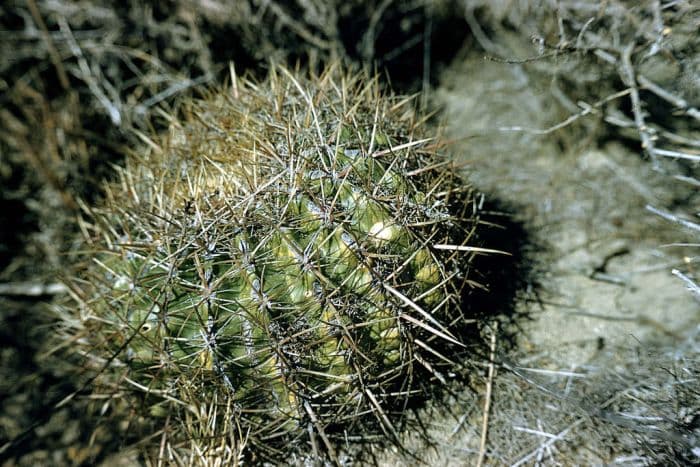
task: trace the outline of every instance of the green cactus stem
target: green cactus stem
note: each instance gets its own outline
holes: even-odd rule
[[[332,68],[317,77],[273,68],[265,82],[236,81],[230,89],[213,91],[208,97],[188,103],[181,119],[173,119],[168,135],[150,142],[147,152],[131,157],[116,182],[107,185],[104,203],[86,210],[84,228],[89,259],[80,267],[72,286],[80,304],[68,308],[67,338],[80,337],[81,352],[93,358],[101,379],[141,400],[142,418],[156,425],[167,416],[171,427],[166,441],[185,458],[195,455],[187,442],[198,436],[191,419],[194,413],[205,426],[226,412],[236,423],[219,424],[245,433],[247,455],[274,459],[292,441],[304,451],[306,442],[337,461],[334,440],[373,424],[390,434],[395,429],[388,413],[418,391],[413,378],[442,379],[452,363],[438,349],[461,347],[452,330],[463,318],[459,302],[469,274],[470,252],[436,249],[434,244],[467,246],[477,224],[474,196],[451,164],[438,153],[439,140],[426,136],[412,99],[381,93],[377,81]],[[229,435],[210,428],[209,439]]]

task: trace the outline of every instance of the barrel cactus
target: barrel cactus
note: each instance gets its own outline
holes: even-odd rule
[[[156,430],[151,454],[193,460],[242,456],[274,460],[291,454],[289,446],[338,461],[337,441],[363,435],[368,427],[395,437],[396,413],[420,388],[416,381],[443,380],[453,366],[452,350],[463,347],[454,330],[465,321],[460,303],[468,284],[473,235],[477,222],[477,202],[450,162],[439,155],[440,141],[427,136],[413,99],[382,92],[378,80],[332,68],[317,76],[274,67],[262,83],[233,78],[233,85],[186,104],[179,119],[171,118],[169,134],[149,141],[147,152],[131,156],[115,181],[106,185],[104,202],[84,210],[82,251],[87,252],[70,284],[74,302],[64,310],[64,334],[97,372],[93,386],[112,395],[113,405],[127,400],[141,425]]]

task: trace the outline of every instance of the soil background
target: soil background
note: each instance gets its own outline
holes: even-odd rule
[[[536,295],[523,295],[516,305],[529,320],[520,323],[515,353],[506,354],[493,391],[487,448],[489,462],[498,465],[646,465],[654,462],[665,437],[658,424],[695,409],[668,406],[659,399],[675,397],[661,387],[680,383],[675,378],[697,378],[698,304],[668,269],[680,267],[684,261],[672,248],[662,247],[677,240],[678,230],[659,216],[650,216],[644,206],[687,196],[683,189],[668,183],[630,147],[615,141],[601,142],[586,137],[586,128],[567,128],[550,135],[534,135],[512,127],[549,128],[561,120],[548,87],[524,65],[497,63],[467,51],[442,74],[434,98],[441,104],[448,137],[454,141],[454,152],[466,162],[473,185],[506,203],[532,236],[538,250],[528,252],[528,259],[541,265]],[[427,465],[475,465],[478,459],[483,422],[483,394],[461,393],[453,406],[430,424],[435,445],[426,457]],[[529,43],[519,43],[526,55]],[[397,462],[389,456],[386,466]]]
[[[700,289],[697,284],[700,243],[700,118],[700,8],[689,2],[441,1],[251,2],[181,1],[151,7],[135,2],[10,2],[1,7],[0,128],[0,440],[2,465],[132,465],[141,461],[99,418],[87,418],[83,383],[49,345],[55,302],[66,297],[60,281],[75,243],[80,203],[100,200],[100,184],[129,152],[137,152],[145,134],[165,129],[159,111],[178,113],[179,103],[203,86],[224,83],[232,62],[239,73],[263,76],[268,59],[311,68],[338,60],[379,70],[383,79],[400,93],[422,91],[421,99],[448,141],[447,152],[464,166],[465,177],[489,200],[489,210],[512,238],[513,268],[524,276],[490,275],[494,292],[512,289],[497,281],[516,280],[508,318],[483,336],[492,356],[478,359],[472,385],[450,384],[439,400],[413,414],[425,429],[403,434],[403,451],[374,444],[357,462],[390,465],[691,465],[700,464]]]

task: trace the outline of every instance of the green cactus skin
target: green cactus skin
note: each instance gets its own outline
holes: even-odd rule
[[[376,81],[330,69],[320,76],[305,76],[274,67],[263,83],[245,82],[190,104],[181,123],[174,119],[169,136],[152,144],[148,154],[131,157],[116,183],[109,185],[103,205],[87,209],[85,227],[92,263],[79,270],[73,289],[80,291],[80,321],[86,353],[100,359],[115,357],[102,378],[124,378],[120,385],[147,393],[151,405],[143,414],[152,419],[190,411],[211,400],[232,407],[237,424],[247,436],[250,456],[273,457],[291,439],[301,446],[310,441],[334,458],[333,434],[363,426],[363,420],[377,420],[385,431],[392,428],[384,411],[412,395],[412,377],[440,378],[447,359],[434,348],[460,346],[450,329],[462,319],[459,302],[469,268],[469,253],[433,249],[434,244],[466,246],[477,223],[473,197],[450,165],[436,153],[436,139],[421,139],[421,125],[411,99],[382,94]],[[180,436],[194,436],[185,426]]]

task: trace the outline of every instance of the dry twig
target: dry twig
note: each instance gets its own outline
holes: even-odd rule
[[[491,333],[489,363],[486,390],[484,398],[484,403],[482,423],[478,458],[477,463],[478,467],[482,466],[486,456],[486,447],[488,435],[489,417],[492,398],[493,383],[495,376],[495,361],[496,339],[498,328],[498,324],[496,321]]]

